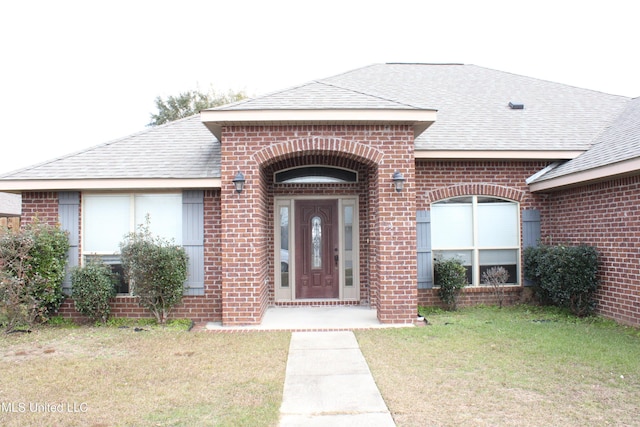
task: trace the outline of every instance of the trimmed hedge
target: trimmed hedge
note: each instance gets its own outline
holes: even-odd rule
[[[91,261],[83,267],[73,269],[71,274],[72,288],[72,296],[76,310],[94,321],[99,320],[104,323],[108,320],[110,313],[110,299],[116,296],[117,277],[112,271],[110,266],[96,261]]]
[[[184,290],[184,283],[187,277],[188,257],[184,248],[164,239],[151,235],[147,217],[147,224],[138,226],[138,231],[129,234],[121,244],[121,259],[126,278],[129,280],[133,295],[139,297],[139,304],[152,312],[159,324],[164,324],[173,308],[181,302]]]
[[[461,260],[454,258],[448,259],[436,258],[434,262],[434,284],[439,287],[438,292],[438,296],[447,306],[451,310],[456,310],[457,306],[457,298],[462,288],[467,285],[466,274],[466,270]]]
[[[587,245],[572,246],[558,245],[542,245],[526,248],[524,252],[524,276],[535,283],[534,291],[541,303],[567,308],[574,314],[581,317],[592,314],[596,308],[595,294],[599,284],[597,276],[598,268],[598,255],[595,248]]]

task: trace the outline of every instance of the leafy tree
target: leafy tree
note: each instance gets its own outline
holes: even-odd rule
[[[147,126],[156,126],[183,118],[191,116],[198,113],[202,110],[242,100],[246,98],[246,94],[242,91],[235,92],[231,90],[225,93],[218,93],[212,89],[207,92],[203,92],[199,90],[192,90],[183,92],[176,96],[169,96],[165,99],[158,97],[154,100],[158,111],[157,114],[151,114],[151,121]]]

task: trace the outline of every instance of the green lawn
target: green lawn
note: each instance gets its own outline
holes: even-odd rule
[[[357,338],[387,405],[399,426],[485,425],[542,426],[640,425],[640,331],[599,319],[578,320],[551,309],[528,307],[490,308],[480,307],[452,313],[440,312],[426,315],[431,325],[413,328],[356,331]],[[30,334],[0,334],[0,426],[274,426],[278,424],[290,334],[269,332],[225,333],[193,332],[143,325],[142,329],[109,327],[40,327]]]
[[[490,307],[477,307],[453,313],[441,312],[426,314],[430,325],[415,328],[360,331],[356,333],[361,348],[390,411],[399,426],[496,425],[529,426],[567,426],[640,425],[640,332],[602,319],[575,319],[556,310],[531,307],[512,307],[501,309]]]
[[[0,403],[0,426],[272,426],[278,423],[290,333],[262,333],[218,334],[202,332],[190,332],[144,326],[143,331],[135,332],[134,328],[120,329],[113,327],[63,329],[59,328],[40,328],[29,334],[0,335]]]

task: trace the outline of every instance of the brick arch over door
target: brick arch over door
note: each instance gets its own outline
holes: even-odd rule
[[[263,148],[252,156],[257,163],[263,167],[267,166],[290,157],[294,157],[303,154],[318,154],[323,155],[339,153],[341,157],[363,163],[370,166],[378,165],[382,161],[384,154],[376,148],[354,141],[337,138],[317,137],[311,137],[292,140],[280,143],[273,144]]]
[[[489,196],[501,198],[519,202],[523,200],[525,192],[509,187],[486,183],[465,183],[436,189],[426,192],[426,198],[429,203],[445,199],[462,196],[475,195]]]

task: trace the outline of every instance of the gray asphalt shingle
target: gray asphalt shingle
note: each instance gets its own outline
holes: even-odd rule
[[[220,177],[220,144],[202,123],[198,114],[190,117],[100,145],[47,162],[3,175],[1,179],[81,179],[122,178],[199,178]]]
[[[544,179],[606,162],[618,161],[625,156],[640,156],[638,149],[640,107],[637,100],[537,79],[471,65],[451,64],[376,64],[252,99],[216,108],[222,110],[305,109],[422,109],[437,110],[437,121],[416,139],[416,150],[476,150],[480,151],[505,150],[547,151],[552,150],[588,150],[595,142],[594,149],[539,179]],[[159,178],[217,178],[220,174],[220,143],[201,122],[199,116],[193,116],[43,163],[1,176],[3,180],[42,179]],[[515,110],[508,107],[511,100],[523,103],[525,109]]]
[[[573,173],[580,172],[640,157],[640,98],[636,98],[629,102],[626,109],[617,117],[615,121],[600,134],[593,144],[592,148],[573,160],[559,166],[535,180],[539,182]]]

